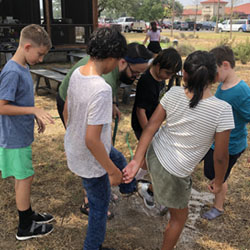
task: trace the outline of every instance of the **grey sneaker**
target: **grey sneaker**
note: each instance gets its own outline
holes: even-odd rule
[[[149,188],[150,183],[148,183],[138,182],[138,192],[141,197],[142,198],[143,198],[145,206],[149,209],[153,209],[155,206],[154,200],[154,196],[149,193],[148,190],[148,186]]]

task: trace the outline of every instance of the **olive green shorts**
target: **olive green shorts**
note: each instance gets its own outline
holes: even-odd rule
[[[147,162],[147,166],[150,174],[153,186],[154,197],[155,201],[161,205],[165,206],[169,208],[182,209],[187,207],[190,199],[191,194],[192,180],[190,176],[183,178],[178,177],[171,174],[162,166],[157,157],[154,151],[152,144],[151,144],[148,149],[146,158]]]
[[[4,148],[0,147],[0,169],[2,176],[2,178],[6,178],[12,176],[13,176],[17,179],[21,180],[29,177],[33,175],[34,175],[34,170],[32,164],[32,151],[31,146],[27,146],[29,147],[13,149]]]

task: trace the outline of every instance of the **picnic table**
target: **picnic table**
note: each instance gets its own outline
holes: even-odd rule
[[[56,72],[66,75],[69,71],[71,69],[65,68],[52,67],[51,69]]]
[[[87,55],[86,52],[81,52],[83,51],[79,52],[69,52],[68,55],[70,58],[71,63],[73,64],[74,62],[74,58],[78,59],[77,60],[82,58],[86,56]]]
[[[65,74],[61,74],[61,73],[46,69],[31,69],[30,72],[36,76],[36,81],[35,90],[37,94],[38,92],[38,90],[41,89],[45,89],[50,92],[53,93],[55,93],[54,92],[51,87],[50,80],[57,82],[57,86],[56,91],[58,91],[58,89],[65,76]],[[40,86],[40,82],[41,78],[44,78],[45,84],[45,86]]]

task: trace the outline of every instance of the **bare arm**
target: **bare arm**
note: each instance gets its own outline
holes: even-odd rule
[[[146,114],[146,110],[142,108],[138,108],[137,106],[136,110],[136,114],[140,125],[142,129],[143,130],[146,126],[148,122],[148,120]]]
[[[111,186],[112,185],[118,185],[121,183],[122,179],[122,174],[121,172],[114,164],[110,159],[101,140],[101,137],[102,125],[88,125],[86,130],[86,134],[85,141],[87,147],[93,155],[95,158],[100,164],[107,172],[109,176]]]
[[[39,134],[40,132],[44,132],[45,128],[45,123],[49,123],[53,124],[54,122],[52,118],[47,112],[42,109],[34,107],[23,107],[9,104],[9,101],[5,100],[0,100],[0,115],[16,116],[17,115],[35,115],[36,120],[39,127],[38,130]]]
[[[149,37],[149,35],[147,34],[144,41],[143,40],[143,45],[145,45]]]
[[[159,104],[150,119],[142,134],[137,147],[135,155],[133,159],[126,167],[123,171],[124,175],[123,180],[127,183],[131,182],[133,178],[136,174],[143,162],[145,155],[147,149],[154,135],[159,128],[166,117],[166,112],[163,108],[161,104]]]
[[[68,110],[67,105],[68,107],[68,100],[66,96],[66,100],[64,105],[63,116],[65,125],[67,128],[68,114]]]
[[[215,145],[213,158],[214,162],[215,178],[210,184],[209,189],[211,192],[215,193],[219,192],[224,181],[224,179],[228,166],[229,155],[228,151],[228,147],[230,135],[231,130],[228,130],[218,133],[215,134]]]

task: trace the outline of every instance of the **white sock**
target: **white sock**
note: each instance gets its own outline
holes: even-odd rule
[[[143,179],[143,178],[148,172],[148,171],[141,168],[140,168],[135,177],[136,180]]]

